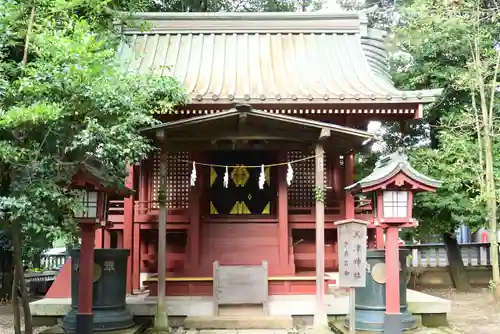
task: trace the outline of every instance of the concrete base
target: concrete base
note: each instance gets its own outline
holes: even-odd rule
[[[96,333],[117,334],[138,334],[143,332],[145,328],[143,325],[136,325],[134,327],[122,330],[113,331],[101,332],[93,332]],[[71,334],[67,332],[59,325],[50,328],[41,332],[41,334]]]
[[[258,316],[249,316],[245,317],[241,316],[219,316],[217,317],[186,317],[183,328],[192,329],[289,329],[293,328],[293,320],[291,316],[272,317]]]
[[[440,313],[442,314],[422,314],[421,318],[422,320],[422,324],[428,327],[432,327],[449,326],[447,319],[447,317],[445,313]]]
[[[416,328],[402,333],[407,334],[461,334],[461,333],[452,329],[447,327],[431,328],[420,326]],[[331,332],[337,334],[354,334],[349,332],[349,330],[344,327],[342,321],[338,321],[331,324]],[[356,334],[377,334],[376,332],[362,331],[356,331]]]
[[[314,315],[316,302],[314,295],[280,295],[276,296],[269,296],[269,316],[307,316]],[[166,297],[167,311],[170,316],[213,316],[213,304],[212,297],[181,296],[179,297]],[[429,314],[444,314],[449,313],[451,306],[450,301],[413,290],[408,290],[408,311],[414,315]],[[46,298],[30,303],[30,309],[33,316],[41,317],[45,316],[54,317],[63,317],[70,310],[71,298]],[[127,307],[134,317],[141,316],[154,316],[156,309],[156,298],[145,295],[136,295],[127,297]],[[329,316],[344,316],[348,314],[349,306],[349,299],[346,292],[338,295],[325,295],[326,311]]]
[[[278,296],[269,296],[269,304],[268,313],[269,317],[291,316],[295,319],[307,319],[312,325],[312,318],[314,314],[316,302],[314,295],[280,295]],[[409,311],[418,318],[422,317],[424,322],[429,318],[428,327],[432,320],[439,319],[441,325],[444,317],[446,321],[446,314],[450,312],[451,305],[450,301],[412,290],[408,290],[408,297]],[[169,315],[169,319],[178,318],[181,323],[186,316],[201,317],[212,317],[214,310],[212,297],[203,297],[187,296],[185,297],[166,297],[167,311]],[[35,322],[42,321],[48,324],[63,318],[70,309],[71,300],[67,298],[47,298],[30,303],[30,308]],[[136,295],[127,297],[127,307],[135,319],[142,318],[153,318],[156,308],[156,298],[145,295]],[[329,317],[343,317],[347,315],[349,308],[349,299],[347,293],[339,293],[335,295],[325,295],[326,311]]]
[[[403,317],[401,313],[397,314],[391,314],[385,313],[383,329],[385,334],[400,334],[403,332],[403,328],[402,324],[403,320]]]

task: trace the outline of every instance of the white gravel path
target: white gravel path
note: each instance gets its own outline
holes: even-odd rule
[[[0,305],[0,334],[14,334],[13,322],[13,313],[11,305],[7,304],[8,305]],[[46,327],[38,327],[34,329],[34,333],[36,334],[41,332],[46,329],[48,328]],[[22,320],[22,324],[23,326],[23,322]]]

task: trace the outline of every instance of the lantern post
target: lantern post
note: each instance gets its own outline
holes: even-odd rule
[[[95,233],[96,229],[105,227],[107,224],[107,213],[108,193],[123,195],[128,195],[133,191],[120,185],[110,186],[105,185],[107,178],[103,164],[95,158],[91,156],[87,156],[85,160],[78,168],[73,176],[70,188],[83,191],[78,199],[80,200],[80,208],[74,213],[74,217],[81,230],[81,235],[80,256],[79,261],[72,262],[72,271],[78,274],[78,304],[75,317],[75,334],[89,334],[93,333],[93,286],[94,282],[100,273],[98,271],[94,272],[94,251]]]
[[[371,174],[354,184],[346,187],[346,190],[356,193],[372,193],[374,197],[374,212],[372,223],[383,228],[386,232],[385,249],[385,280],[386,308],[384,322],[384,332],[392,334],[403,333],[403,318],[401,313],[399,244],[398,232],[402,228],[416,227],[418,223],[412,215],[413,198],[415,193],[423,191],[434,191],[440,186],[441,182],[426,176],[413,169],[402,149],[396,152],[381,158],[376,164],[375,168]]]
[[[94,237],[96,228],[105,225],[106,219],[106,212],[107,194],[103,191],[92,188],[87,188],[83,190],[81,198],[81,209],[75,212],[75,217],[81,230],[80,262],[73,264],[73,270],[79,272],[78,297],[78,307],[76,315],[76,334],[89,334],[93,333],[93,321],[92,302],[94,274]]]

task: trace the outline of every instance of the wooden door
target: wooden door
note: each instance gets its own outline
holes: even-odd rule
[[[272,160],[272,152],[266,151],[217,151],[211,153],[211,163],[219,165],[221,167],[210,167],[209,188],[209,204],[208,212],[212,215],[270,215],[275,213],[276,191],[274,172],[272,167],[265,168],[264,171],[266,181],[264,185],[263,189],[259,189],[259,177],[261,173],[261,167],[253,168],[251,167],[269,164]],[[228,167],[228,172],[229,180],[227,189],[223,184],[224,175],[226,172],[226,165],[233,167]]]

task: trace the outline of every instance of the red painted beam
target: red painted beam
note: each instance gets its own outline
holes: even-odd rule
[[[131,196],[124,199],[124,212],[123,235],[123,248],[130,251],[131,256],[128,257],[127,268],[127,293],[132,293],[133,289],[132,284],[133,281],[132,276],[132,269],[133,247],[133,221],[134,217],[133,206],[133,197]],[[129,166],[129,174],[126,180],[125,185],[129,188],[133,188],[134,166]]]

